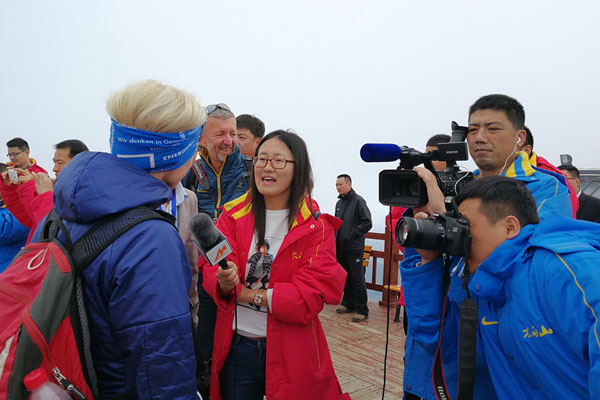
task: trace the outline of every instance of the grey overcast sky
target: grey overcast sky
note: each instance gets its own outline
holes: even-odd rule
[[[140,79],[153,78],[193,92],[203,105],[219,102],[229,103],[235,113],[253,113],[264,121],[268,130],[292,128],[307,141],[317,183],[313,194],[325,212],[333,212],[337,194],[334,185],[337,174],[348,173],[353,177],[355,189],[366,199],[372,211],[376,230],[381,230],[386,209],[378,203],[377,173],[384,168],[395,168],[396,163],[366,164],[359,159],[359,148],[366,142],[396,143],[421,149],[430,135],[449,132],[451,120],[466,124],[468,106],[485,93],[505,93],[518,99],[525,107],[528,126],[533,130],[536,151],[557,165],[560,153],[570,153],[579,168],[600,167],[596,128],[600,105],[600,1],[478,1],[456,0],[384,1],[225,1],[215,2],[183,0],[27,1],[0,0],[0,109],[3,143],[17,135],[29,141],[33,156],[50,171],[54,144],[69,137],[84,140],[92,150],[108,151],[109,121],[103,106],[110,93]],[[470,161],[462,164],[472,169],[475,165]]]

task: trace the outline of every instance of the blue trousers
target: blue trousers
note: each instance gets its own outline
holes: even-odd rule
[[[223,400],[262,400],[265,394],[266,376],[266,339],[251,339],[236,334],[233,339],[231,348],[220,375],[220,387]]]

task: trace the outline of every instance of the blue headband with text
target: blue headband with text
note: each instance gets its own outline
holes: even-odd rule
[[[159,172],[173,170],[181,166],[191,158],[195,153],[203,126],[188,131],[173,133],[157,133],[129,127],[112,119],[110,141],[111,153],[117,157],[121,158],[129,163],[149,172]]]

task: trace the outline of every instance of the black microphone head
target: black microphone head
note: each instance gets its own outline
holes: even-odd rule
[[[209,248],[218,241],[222,235],[215,227],[211,217],[204,213],[199,213],[193,217],[190,221],[190,229],[192,233],[202,248]]]

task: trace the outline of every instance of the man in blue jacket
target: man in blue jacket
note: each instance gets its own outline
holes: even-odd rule
[[[478,306],[478,337],[480,357],[484,359],[498,398],[600,398],[600,345],[598,319],[600,312],[600,226],[559,216],[539,222],[536,202],[524,183],[498,175],[475,180],[464,187],[456,198],[459,211],[469,221],[472,244],[466,262],[472,275],[469,289]],[[406,301],[415,340],[428,346],[438,341],[445,268],[439,252],[419,250],[420,255],[412,256],[403,262],[402,267]],[[444,324],[442,351],[445,357],[456,356],[456,351],[444,353],[444,347],[454,347],[458,337],[458,312],[456,303],[448,302]],[[424,219],[426,213],[416,215]]]
[[[479,168],[474,173],[476,179],[487,176],[500,175],[515,179],[524,183],[535,198],[540,219],[557,216],[572,217],[569,195],[564,176],[538,169],[530,164],[527,154],[519,151],[519,144],[525,142],[525,113],[523,107],[516,99],[500,94],[482,96],[469,108],[469,123],[467,139],[470,154]],[[405,391],[427,400],[436,399],[431,379],[436,346],[416,341],[412,329],[408,328],[405,361],[404,386]],[[421,210],[431,213],[445,211],[444,198],[433,175],[425,168],[415,167],[417,172],[427,185],[430,202]],[[483,359],[478,355],[477,378],[475,384],[475,398],[493,399],[496,395]],[[465,296],[465,291],[461,288],[464,265],[461,259],[455,259],[452,271],[448,298],[451,303],[460,304]],[[454,343],[454,347],[445,349],[451,354],[443,354],[446,381],[451,395],[457,392],[457,365],[453,362],[458,343]],[[405,258],[411,254],[411,249],[406,249]],[[409,320],[413,319],[407,309]],[[403,286],[407,285],[403,275]]]

